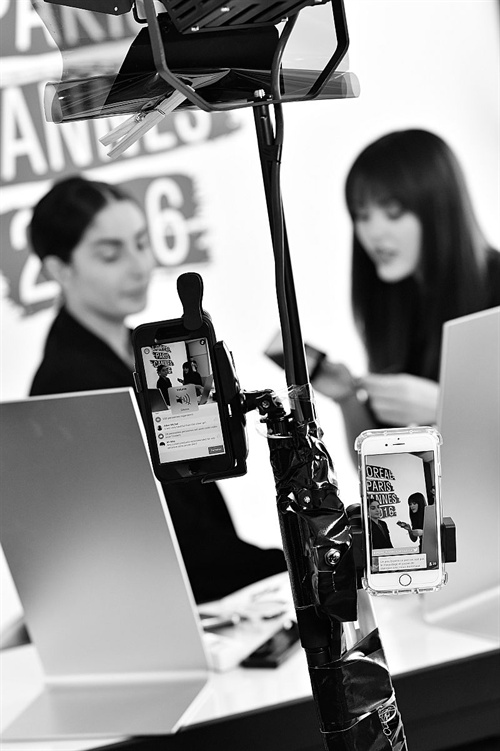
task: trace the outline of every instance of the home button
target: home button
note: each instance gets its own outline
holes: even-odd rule
[[[408,574],[402,574],[399,579],[400,584],[403,586],[409,586],[412,582],[412,577]]]

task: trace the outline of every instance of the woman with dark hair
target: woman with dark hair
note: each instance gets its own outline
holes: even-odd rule
[[[375,500],[371,500],[369,503],[369,526],[372,549],[388,549],[393,547],[388,526],[383,517],[379,502]]]
[[[112,388],[133,387],[133,357],[130,332],[125,318],[144,309],[154,260],[149,245],[145,216],[137,203],[118,187],[77,177],[66,178],[54,186],[35,207],[29,230],[32,248],[42,261],[46,272],[59,283],[62,293],[62,303],[47,337],[43,359],[32,383],[30,395],[38,395]],[[220,598],[249,584],[287,569],[283,553],[278,549],[264,550],[239,539],[224,500],[215,482],[204,484],[195,481],[188,484],[170,484],[165,486],[165,495],[195,598],[199,602]]]
[[[411,540],[414,542],[419,541],[419,549],[422,550],[423,535],[424,527],[424,519],[426,503],[423,493],[416,492],[411,494],[408,498],[409,513],[410,519],[410,524],[402,521],[398,522],[398,525],[407,531]]]
[[[133,356],[129,331],[125,322],[126,316],[143,310],[147,301],[147,292],[154,263],[144,214],[138,204],[118,187],[74,176],[60,181],[42,198],[35,208],[28,230],[31,247],[41,260],[46,274],[58,282],[62,293],[62,304],[47,337],[43,360],[31,385],[31,395],[132,386]]]
[[[170,400],[169,389],[172,388],[172,383],[169,377],[169,369],[165,364],[161,364],[156,368],[157,372],[158,378],[156,385],[157,389],[160,391],[167,406],[170,406]]]
[[[441,138],[424,130],[406,130],[388,134],[365,148],[352,165],[346,181],[346,199],[353,225],[352,282],[351,297],[355,321],[367,352],[369,375],[355,380],[344,365],[326,361],[314,385],[316,389],[337,401],[342,409],[351,446],[358,432],[371,427],[434,424],[436,419],[442,326],[447,320],[500,305],[500,253],[489,247],[476,221],[461,169],[452,151]]]
[[[183,375],[182,379],[178,378],[179,382],[184,385],[192,384],[195,386],[196,392],[198,396],[203,392],[203,381],[201,376],[196,369],[196,364],[191,360],[183,363],[182,367]]]

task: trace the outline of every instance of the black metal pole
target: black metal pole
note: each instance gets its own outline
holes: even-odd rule
[[[283,217],[283,254],[285,289],[285,305],[278,297],[278,301],[282,330],[290,329],[291,342],[283,341],[284,347],[290,346],[292,351],[284,354],[290,356],[292,373],[286,372],[288,386],[301,386],[309,383],[309,376],[302,337],[298,310],[285,221]],[[277,218],[277,209],[275,202],[278,198],[273,192],[273,170],[281,158],[281,146],[275,142],[270,114],[270,104],[255,105],[253,111],[267,206],[275,259],[277,255],[275,244],[279,240],[276,236],[275,225]]]
[[[309,377],[302,336],[285,221],[282,213],[281,194],[272,173],[281,157],[280,144],[275,142],[269,104],[261,104],[253,108],[269,220],[276,264],[283,263],[283,268],[277,268],[277,276],[283,272],[285,288],[281,289],[277,278],[278,302],[282,331],[291,333],[289,341],[283,336],[283,345],[291,351],[285,351],[285,370],[289,387],[309,386]],[[340,622],[333,621],[320,612],[313,600],[309,587],[305,585],[307,577],[301,521],[296,514],[280,509],[279,518],[282,538],[295,604],[301,641],[310,666],[316,666],[340,658],[342,629]],[[315,430],[313,404],[306,399],[295,411],[292,400],[292,416],[300,426],[310,424]],[[286,442],[291,439],[284,439],[283,447],[285,458],[287,453]],[[277,222],[283,222],[278,229]],[[281,241],[282,248],[276,248]]]

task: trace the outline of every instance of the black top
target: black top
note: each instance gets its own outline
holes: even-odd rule
[[[364,322],[367,341],[372,343],[368,350],[370,371],[374,373],[404,373],[439,381],[440,359],[443,324],[450,320],[500,305],[500,252],[491,248],[487,251],[484,284],[475,297],[466,303],[459,303],[454,294],[451,279],[448,288],[439,291],[441,313],[439,319],[432,311],[437,302],[437,292],[421,287],[413,275],[396,283],[390,284],[376,280],[376,285],[369,291],[372,297],[369,319]]]
[[[160,376],[157,381],[156,386],[163,396],[167,405],[170,405],[170,399],[168,389],[172,388],[172,384],[170,379],[167,377]]]
[[[440,326],[438,348],[434,351],[429,345],[422,322],[425,317],[425,309],[421,309],[420,296],[414,277],[393,284],[384,284],[384,291],[386,300],[393,295],[394,304],[403,308],[393,307],[389,322],[384,318],[383,323],[372,318],[372,322],[376,326],[384,325],[386,352],[379,350],[370,356],[369,370],[375,373],[406,373],[439,382],[442,330]],[[500,252],[490,247],[486,257],[486,287],[484,296],[472,310],[463,311],[460,316],[500,306]],[[372,424],[378,428],[393,427],[379,421],[374,414],[368,400],[366,407]],[[400,346],[394,347],[394,337],[399,338]],[[397,291],[396,286],[406,290],[404,295]],[[453,320],[458,314],[445,320]]]
[[[378,549],[393,548],[393,546],[387,524],[382,520],[375,522],[370,519],[370,529],[372,545],[372,549]]]
[[[487,270],[489,295],[487,303],[487,308],[492,308],[500,305],[500,252],[492,248],[488,250],[487,261]]]
[[[203,386],[203,381],[201,375],[196,371],[190,370],[183,378],[183,385],[191,384]]]
[[[83,326],[63,307],[53,322],[46,341],[43,360],[34,378],[29,395],[41,395],[112,388],[134,387],[132,372],[130,368],[105,342]]]
[[[165,495],[196,602],[218,599],[238,589],[268,576],[287,570],[283,552],[277,549],[263,550],[240,539],[237,535],[225,502],[216,483],[203,484],[194,481],[187,483],[174,483],[164,485]],[[43,360],[32,383],[30,396],[112,388],[133,387],[132,371],[107,344],[75,320],[63,307],[53,322],[47,338]]]

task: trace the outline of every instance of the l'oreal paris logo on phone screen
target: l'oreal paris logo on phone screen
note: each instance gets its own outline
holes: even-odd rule
[[[438,470],[438,444],[431,435],[415,434],[406,435],[399,441],[393,436],[385,437],[380,446],[376,436],[366,440],[362,450],[361,468],[363,513],[365,529],[366,569],[368,588],[377,592],[402,592],[441,586],[443,579],[440,530],[441,516]]]
[[[185,341],[173,342],[140,348],[147,382],[148,394],[160,463],[170,463],[226,454],[218,406],[214,398],[213,374],[207,339],[202,338]]]
[[[369,530],[371,545],[371,573],[424,570],[436,568],[438,564],[437,521],[434,506],[435,500],[433,478],[426,487],[425,478],[425,466],[420,458],[410,454],[367,455],[365,464]]]

